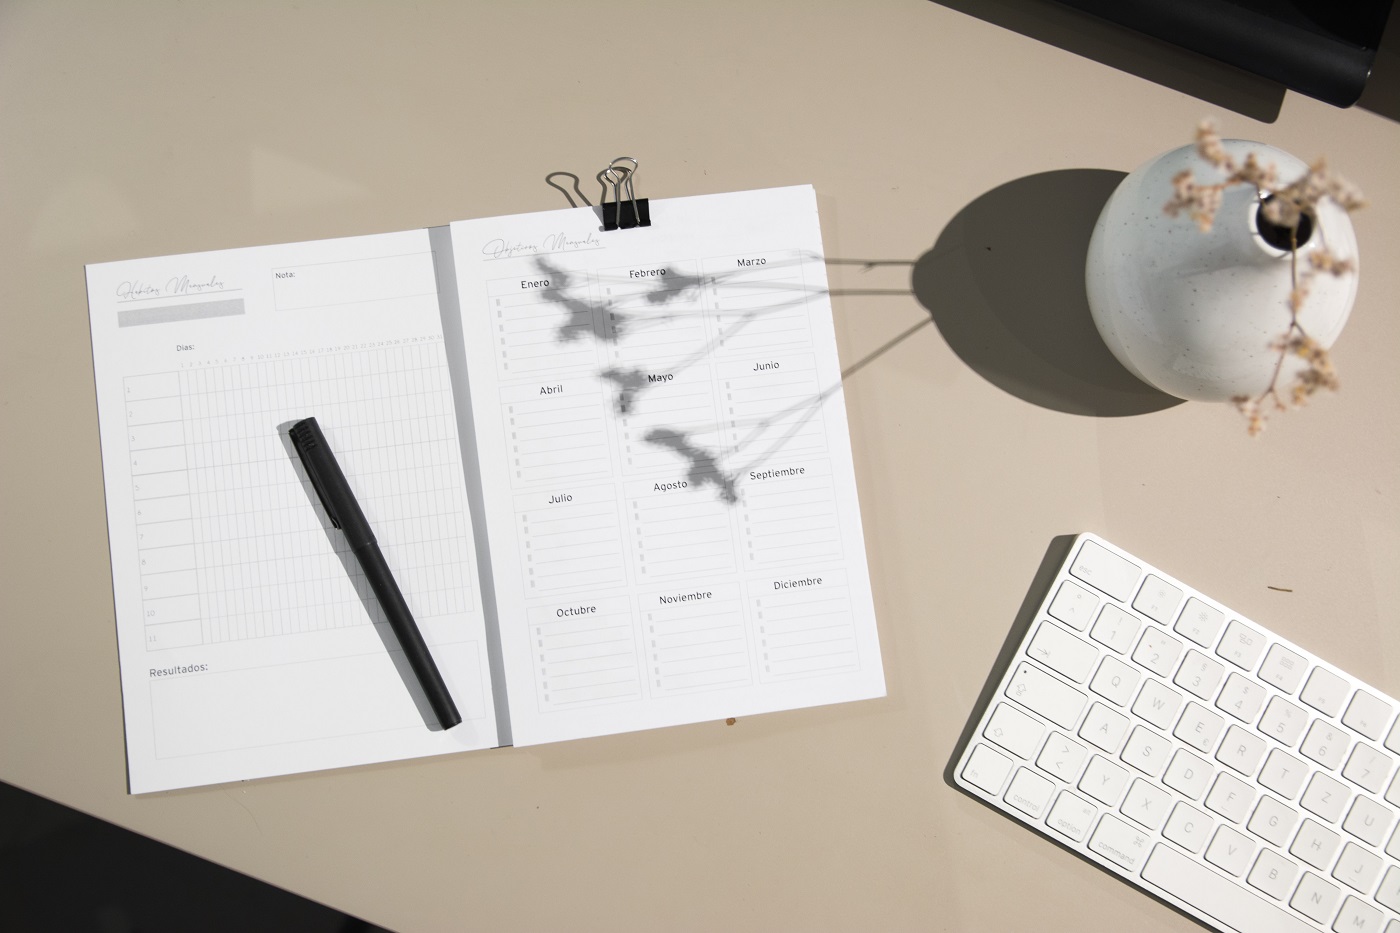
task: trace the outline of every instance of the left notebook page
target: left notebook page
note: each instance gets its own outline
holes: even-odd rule
[[[88,265],[88,288],[131,792],[138,793],[495,746],[497,739],[476,556],[428,233],[408,232]],[[439,731],[344,537],[330,523],[286,436],[289,424],[312,415],[318,418],[464,719],[458,727]]]

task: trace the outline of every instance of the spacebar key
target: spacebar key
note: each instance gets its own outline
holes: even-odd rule
[[[1316,928],[1219,875],[1164,844],[1158,843],[1141,872],[1143,879],[1209,916],[1242,933],[1315,933]]]

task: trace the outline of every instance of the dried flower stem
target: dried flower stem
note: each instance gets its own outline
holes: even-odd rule
[[[1269,385],[1257,396],[1240,395],[1231,400],[1247,419],[1249,435],[1256,436],[1265,428],[1265,403],[1280,411],[1303,405],[1319,389],[1337,390],[1339,384],[1328,351],[1303,330],[1298,316],[1311,288],[1312,277],[1320,273],[1342,276],[1355,270],[1354,259],[1336,257],[1327,246],[1319,227],[1320,244],[1309,256],[1309,267],[1299,270],[1298,231],[1305,218],[1317,219],[1317,205],[1326,197],[1348,212],[1365,206],[1359,191],[1319,159],[1299,179],[1280,187],[1275,166],[1260,164],[1252,152],[1240,164],[1226,151],[1212,122],[1204,121],[1196,128],[1196,153],[1226,175],[1224,181],[1211,185],[1198,185],[1190,168],[1173,177],[1173,196],[1164,207],[1167,214],[1174,217],[1185,212],[1202,232],[1210,232],[1226,188],[1237,183],[1253,186],[1261,203],[1261,212],[1267,221],[1289,231],[1291,288],[1287,304],[1290,319],[1286,331],[1269,346],[1279,353]],[[1278,385],[1288,356],[1300,357],[1305,364],[1285,391]]]

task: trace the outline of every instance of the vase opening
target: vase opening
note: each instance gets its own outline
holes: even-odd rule
[[[1296,232],[1296,243],[1294,237],[1294,228],[1272,222],[1265,214],[1264,207],[1270,198],[1265,197],[1256,211],[1255,221],[1257,230],[1266,243],[1278,250],[1288,252],[1301,247],[1308,242],[1313,232],[1314,224],[1311,214],[1304,212],[1300,212]]]

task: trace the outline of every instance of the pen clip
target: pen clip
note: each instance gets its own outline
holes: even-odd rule
[[[313,488],[314,488],[333,527],[341,530],[342,525],[331,498],[327,493],[324,479],[320,474],[317,464],[320,457],[310,451],[328,446],[315,418],[311,417],[295,423],[289,430],[289,435]]]

